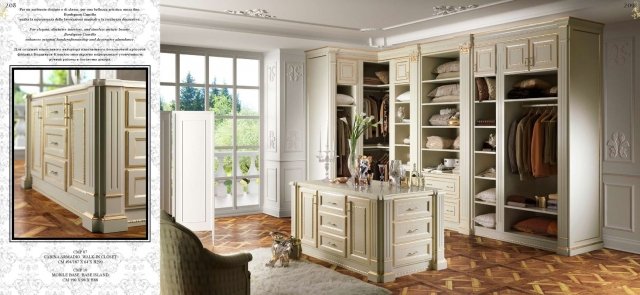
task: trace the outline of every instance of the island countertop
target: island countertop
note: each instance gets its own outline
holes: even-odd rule
[[[388,182],[384,182],[373,180],[371,184],[372,185],[356,187],[349,182],[345,183],[334,183],[322,180],[310,180],[306,181],[300,181],[290,184],[293,185],[302,185],[306,187],[318,189],[326,189],[328,188],[334,191],[338,191],[347,195],[365,197],[374,200],[392,200],[398,198],[403,198],[407,197],[431,195],[437,196],[438,192],[436,188],[414,187],[402,187],[398,185],[393,185]]]

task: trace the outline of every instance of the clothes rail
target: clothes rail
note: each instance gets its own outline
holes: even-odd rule
[[[522,105],[523,108],[529,108],[546,107],[557,107],[557,104],[532,104],[530,105]]]

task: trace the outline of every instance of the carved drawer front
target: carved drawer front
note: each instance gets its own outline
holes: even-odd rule
[[[432,218],[423,218],[425,219],[420,219],[398,222],[394,222],[394,243],[404,243],[424,239],[430,238],[432,235],[431,230]]]
[[[146,166],[146,135],[145,131],[126,131],[126,150],[127,154],[126,157],[127,161],[126,165],[129,167],[139,167]]]
[[[420,262],[428,261],[431,257],[432,250],[431,239],[427,239],[425,240],[421,240],[414,242],[396,245],[395,244],[394,251],[394,266],[400,266],[407,265]]]
[[[44,120],[44,124],[47,125],[66,126],[65,101],[64,95],[59,97],[50,97],[44,98],[44,109],[43,114]]]
[[[414,198],[411,198],[394,200],[394,220],[397,221],[413,219],[430,217],[432,214],[431,208],[432,206],[432,202],[430,197],[418,197]]]
[[[444,202],[444,207],[443,218],[445,221],[449,221],[457,223],[460,222],[459,209],[460,209],[459,200],[457,199],[445,199]]]
[[[44,174],[44,180],[49,183],[63,190],[66,190],[66,180],[67,162],[64,160],[49,156],[45,154],[44,161]]]
[[[67,138],[67,129],[59,127],[53,127],[47,126],[44,130],[44,152],[49,155],[65,158],[67,157],[67,144],[66,146]]]
[[[341,236],[346,236],[346,216],[339,216],[329,213],[319,212],[319,230],[326,232],[335,234]]]
[[[456,196],[458,192],[458,188],[455,181],[451,180],[447,180],[434,178],[426,178],[425,184],[427,187],[434,188],[438,189],[438,191],[450,192],[454,194],[449,194],[447,195],[451,195],[455,194]]]
[[[126,171],[126,175],[125,179],[126,183],[126,203],[127,207],[136,206],[141,206],[146,205],[147,201],[147,188],[146,169],[132,169]]]
[[[343,195],[335,194],[319,191],[319,201],[320,205],[319,210],[325,212],[332,213],[343,216],[346,216],[345,212],[346,202],[346,197]]]
[[[346,237],[338,237],[330,234],[319,232],[319,248],[327,251],[334,254],[339,255],[346,258]]]
[[[146,127],[146,90],[141,90],[133,91],[129,90],[125,92],[127,107],[127,127]]]

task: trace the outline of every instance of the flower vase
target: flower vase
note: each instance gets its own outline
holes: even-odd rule
[[[348,168],[350,175],[350,179],[354,186],[358,186],[359,184],[359,167],[358,158],[356,154],[356,146],[350,142],[349,144],[349,148],[348,163],[347,161]]]

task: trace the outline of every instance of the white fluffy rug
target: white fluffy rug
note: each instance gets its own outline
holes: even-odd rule
[[[272,268],[264,266],[271,259],[271,252],[270,248],[261,248],[250,251],[254,258],[249,263],[249,269],[251,273],[251,295],[268,294],[312,295],[319,294],[373,294],[391,294],[388,290],[384,289],[324,267],[307,261],[300,261],[290,260],[290,266],[285,268],[280,267],[280,262],[276,262],[276,267]]]

